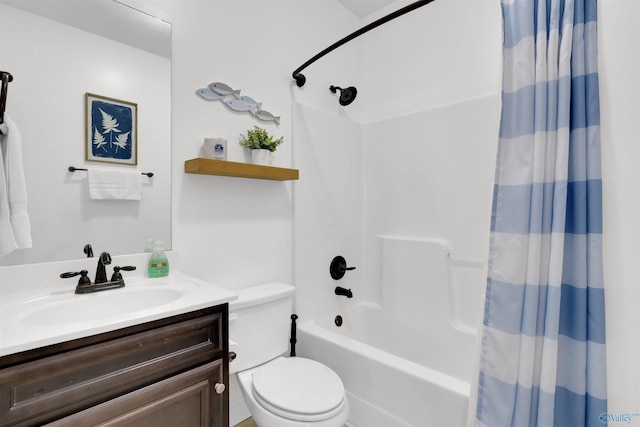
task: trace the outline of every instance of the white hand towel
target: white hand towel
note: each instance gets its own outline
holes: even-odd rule
[[[12,233],[3,233],[1,246],[5,249],[1,252],[7,253],[16,248],[30,248],[32,244],[30,219],[27,210],[27,194],[22,157],[22,144],[20,131],[10,117],[5,112],[4,119],[6,130],[0,137],[0,145],[2,149],[3,175],[4,180],[0,180],[0,191],[5,192],[0,199],[1,222],[5,221],[6,207],[5,203],[8,203],[9,220]],[[5,227],[6,223],[0,226]]]
[[[10,218],[10,214],[8,196],[8,190],[4,163],[6,140],[5,135],[0,135],[0,164],[0,258],[18,248],[11,225]]]
[[[104,169],[88,169],[88,182],[90,198],[97,200],[141,200],[142,176],[139,171],[105,170]]]

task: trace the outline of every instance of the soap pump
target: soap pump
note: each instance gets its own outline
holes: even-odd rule
[[[148,277],[152,278],[163,277],[168,276],[169,272],[169,263],[166,255],[163,250],[163,241],[156,241],[154,244],[154,248],[149,259],[148,266]]]

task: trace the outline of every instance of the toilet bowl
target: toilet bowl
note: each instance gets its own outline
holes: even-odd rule
[[[235,373],[246,405],[258,427],[342,427],[348,418],[349,406],[344,387],[338,375],[328,367],[314,360],[297,357],[282,357],[288,348],[291,309],[295,287],[280,283],[272,283],[236,291],[239,298],[229,304],[229,331],[230,345],[237,357],[230,364],[230,373]]]
[[[261,366],[238,373],[238,381],[247,406],[255,421],[259,427],[342,427],[347,419],[349,411],[349,407],[342,381],[334,372],[321,363],[308,359],[296,357],[292,358],[279,357]]]

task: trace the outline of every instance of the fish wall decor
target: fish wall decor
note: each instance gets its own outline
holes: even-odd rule
[[[261,121],[272,121],[279,125],[280,123],[280,116],[276,116],[269,112],[262,109],[262,102],[259,102],[248,96],[240,96],[241,89],[234,89],[225,83],[219,82],[213,82],[205,88],[196,89],[196,94],[202,98],[210,101],[217,100],[221,101],[228,108],[237,112],[248,112]]]

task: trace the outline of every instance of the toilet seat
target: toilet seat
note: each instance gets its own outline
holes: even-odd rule
[[[319,421],[329,419],[342,411],[346,404],[345,391],[342,382],[336,373],[326,366],[318,362],[305,358],[293,357],[291,358],[278,358],[256,370],[253,375],[252,382],[252,394],[265,409],[281,417],[299,421]]]

